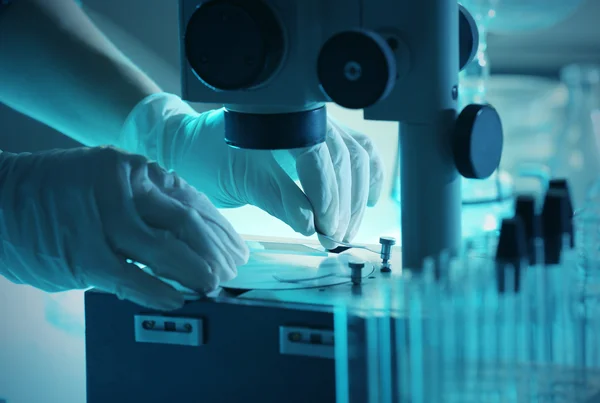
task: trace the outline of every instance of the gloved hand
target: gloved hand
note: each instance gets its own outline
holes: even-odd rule
[[[111,148],[97,147],[28,154],[0,153],[0,272],[13,282],[28,284],[49,292],[95,287],[148,307],[159,309],[173,309],[182,305],[184,297],[175,289],[126,260],[131,259],[149,266],[155,275],[178,282],[185,287],[204,293],[216,289],[218,282],[232,279],[236,273],[236,267],[247,262],[248,251],[244,242],[206,197],[198,192],[175,174],[166,172],[155,163],[149,163],[145,157],[124,153]]]
[[[308,148],[289,151],[261,151],[233,149],[224,143],[224,111],[217,110],[199,114],[177,96],[166,94],[155,94],[145,99],[134,108],[123,127],[120,146],[133,152],[145,155],[169,169],[173,169],[198,189],[205,193],[217,207],[238,207],[248,204],[255,205],[288,224],[296,231],[308,237],[316,231],[340,241],[350,242],[358,231],[366,207],[375,205],[381,193],[383,181],[383,164],[373,144],[368,137],[348,129],[330,119],[325,143]],[[336,244],[322,237],[320,242],[327,248],[335,248]],[[298,178],[301,188],[294,183]]]

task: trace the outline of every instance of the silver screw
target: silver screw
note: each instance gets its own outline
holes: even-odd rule
[[[385,272],[391,272],[391,266],[390,262],[392,249],[396,242],[395,238],[391,237],[380,237],[381,251],[380,256],[382,260],[382,263],[380,271]]]
[[[356,261],[350,261],[348,264],[351,270],[351,280],[354,285],[360,285],[362,282],[362,271],[365,265],[364,262]]]

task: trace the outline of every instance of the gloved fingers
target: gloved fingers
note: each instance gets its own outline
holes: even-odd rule
[[[185,206],[195,212],[197,217],[216,235],[212,241],[220,246],[220,255],[230,261],[234,272],[237,273],[237,267],[247,263],[249,256],[249,251],[246,243],[229,222],[211,202],[205,194],[199,192],[181,178],[177,177],[180,187],[165,191],[169,196],[177,200]],[[205,244],[199,237],[195,238],[198,250]],[[219,256],[212,255],[212,259],[218,258]]]
[[[88,277],[89,285],[101,290],[117,295],[121,299],[126,299],[145,307],[161,310],[172,310],[180,308],[184,303],[184,295],[169,285],[155,277],[146,273],[133,263],[127,263],[124,259],[110,253],[104,254],[103,270],[97,271],[95,275]]]
[[[180,179],[173,171],[168,171],[163,168],[156,162],[152,161],[152,162],[147,163],[147,173],[150,180],[157,186],[162,190],[176,187],[180,187]]]
[[[356,235],[359,229],[368,203],[370,178],[370,158],[366,150],[351,136],[345,132],[341,132],[341,136],[350,154],[352,172],[351,177],[352,181],[351,186],[351,217],[349,225],[343,239],[346,242],[351,242]]]
[[[148,228],[148,231],[139,231],[135,234],[128,235],[131,241],[119,248],[118,253],[140,263],[144,264],[155,276],[174,281],[187,288],[200,293],[206,293],[215,289],[221,281],[227,281],[236,276],[234,272],[227,270],[220,270],[219,263],[203,258],[184,243],[173,237],[170,232],[157,230]],[[213,272],[219,272],[224,274],[220,277]]]
[[[337,228],[333,236],[334,240],[339,241],[343,240],[346,235],[351,219],[352,200],[351,191],[352,177],[353,173],[351,169],[351,155],[340,133],[337,128],[331,127],[326,138],[326,143],[334,169],[337,186],[333,191],[337,190],[339,203],[339,210]],[[320,243],[327,249],[333,249],[339,246],[329,239],[319,236]]]
[[[308,198],[278,163],[274,158],[266,156],[263,161],[248,167],[246,173],[246,181],[247,185],[245,190],[248,203],[256,206],[289,225],[295,231],[307,237],[315,233],[314,216],[311,204]]]
[[[239,258],[244,252],[230,253],[238,248],[230,243],[231,249],[225,247],[222,234],[202,218],[197,211],[182,204],[174,198],[170,198],[157,190],[153,190],[147,197],[137,203],[137,209],[144,222],[153,228],[148,228],[148,233],[141,231],[148,242],[161,249],[149,253],[153,262],[137,260],[146,264],[158,275],[177,281],[181,284],[197,291],[203,290],[206,286],[205,280],[212,284],[211,276],[215,276],[222,281],[227,281],[235,277],[237,273],[237,265],[246,263]],[[164,199],[159,201],[161,209],[156,215],[156,199]],[[211,275],[205,278],[194,271],[207,272]],[[153,196],[155,200],[149,200]],[[208,261],[212,262],[209,266]]]
[[[169,197],[150,181],[144,168],[131,174],[131,184],[135,210],[130,211],[120,229],[109,235],[114,250],[120,254],[148,266],[155,275],[175,281],[187,288],[200,292],[204,292],[215,287],[219,280],[216,273],[221,273],[224,281],[235,275],[232,266],[222,256],[227,253],[217,241],[217,236],[193,209],[186,207],[174,198]],[[215,273],[207,262],[214,262]],[[191,245],[201,250],[196,252]]]
[[[155,185],[145,188],[144,192],[134,192],[134,202],[138,213],[145,223],[156,230],[169,232],[172,236],[182,242],[187,246],[203,260],[214,262],[211,265],[213,273],[223,281],[233,278],[237,272],[237,266],[246,263],[249,252],[245,243],[228,222],[210,202],[206,197],[198,192],[175,174],[168,174],[172,179],[167,179],[159,175],[157,183],[163,187],[162,189]],[[148,171],[154,170],[150,165]],[[144,182],[144,177],[139,180]]]
[[[326,143],[322,143],[308,148],[297,150],[293,150],[292,153],[296,160],[296,168],[301,185],[303,190],[311,204],[315,219],[315,228],[317,232],[328,236],[332,236],[336,233],[339,220],[340,208],[340,204],[337,181],[333,163]],[[328,130],[334,129],[329,126]]]
[[[369,171],[370,175],[369,182],[369,193],[367,206],[372,207],[376,205],[381,195],[384,183],[384,164],[379,152],[371,139],[366,135],[341,125],[333,120],[329,120],[332,124],[351,136],[367,153],[369,157]]]

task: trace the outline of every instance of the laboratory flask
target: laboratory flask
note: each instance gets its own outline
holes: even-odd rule
[[[589,204],[579,210],[574,214],[575,243],[577,250],[577,266],[579,274],[583,275],[587,279],[597,283],[600,278],[600,205]]]
[[[460,2],[471,14],[476,21],[479,34],[479,44],[476,56],[473,61],[466,66],[460,73],[460,85],[459,90],[462,107],[466,106],[463,102],[472,103],[483,103],[486,98],[487,83],[490,73],[490,66],[487,49],[487,38],[488,28],[496,13],[495,11],[499,0],[464,0]]]
[[[564,128],[557,139],[555,155],[552,159],[551,170],[553,176],[569,179],[573,200],[575,209],[583,207],[588,199],[596,198],[600,195],[599,186],[596,182],[600,176],[600,127],[594,125],[594,119],[600,112],[600,65],[581,65],[575,64],[564,67],[561,71],[561,78],[568,89],[569,97]]]

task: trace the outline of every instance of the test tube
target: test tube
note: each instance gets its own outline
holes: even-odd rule
[[[399,315],[394,318],[395,340],[395,358],[396,382],[397,386],[396,390],[397,402],[409,401],[411,395],[410,366],[409,343],[409,321],[404,309],[410,305],[409,288],[405,278],[401,277],[397,284],[398,294],[403,301],[400,305]]]
[[[411,299],[409,307],[408,332],[410,343],[409,356],[410,364],[409,363],[411,383],[410,381],[411,399],[411,403],[428,403],[426,392],[426,386],[425,381],[427,374],[424,369],[425,358],[424,351],[424,334],[422,312],[423,312],[421,295],[418,290],[413,288],[411,295]]]
[[[516,292],[514,287],[509,287],[500,297],[500,314],[499,323],[501,330],[502,343],[501,344],[501,362],[506,366],[514,363],[515,343],[515,300]],[[507,264],[504,271],[505,279],[505,284],[510,285],[515,284],[515,278],[517,275],[517,270],[513,265]]]
[[[548,303],[547,292],[547,274],[544,264],[545,260],[544,243],[542,238],[535,239],[536,253],[536,265],[532,268],[534,273],[536,287],[535,291],[536,301],[535,299],[536,324],[535,328],[537,351],[536,362],[541,364],[550,363],[552,355],[550,348],[551,345],[549,340],[547,307]]]
[[[483,304],[484,308],[482,322],[483,333],[482,356],[482,361],[488,365],[498,358],[496,357],[497,345],[497,338],[496,323],[498,311],[498,297],[495,274],[495,262],[491,259],[486,259],[484,264],[485,270],[488,274],[488,278],[484,289]]]
[[[439,309],[441,295],[435,275],[435,259],[431,258],[426,258],[423,263],[423,279],[424,311],[422,314],[427,341],[427,346],[425,350],[426,359],[426,366],[425,370],[429,379],[427,390],[427,401],[441,401],[443,371],[441,355],[441,337],[440,333],[442,329],[439,324],[441,319]]]
[[[521,363],[529,363],[533,361],[534,357],[531,350],[534,347],[531,339],[533,328],[532,323],[531,306],[532,290],[534,290],[532,267],[527,267],[523,276],[523,291],[519,295],[518,301],[520,318],[519,325],[519,350],[518,361]],[[535,259],[535,253],[532,257]]]
[[[350,362],[349,349],[354,346],[349,346],[350,342],[348,335],[348,308],[344,305],[339,303],[334,309],[334,338],[335,360],[336,399],[336,403],[351,403],[350,392]]]
[[[465,354],[468,362],[476,362],[483,358],[479,356],[480,348],[480,338],[481,326],[478,319],[480,318],[482,312],[480,308],[481,294],[477,282],[466,283],[467,291],[466,305],[468,308],[465,317],[466,330],[465,349]],[[465,275],[469,278],[470,274],[476,272],[475,268],[470,266],[476,264],[469,259]]]
[[[390,323],[392,310],[390,294],[389,288],[385,287],[381,290],[382,308],[372,312],[365,320],[366,326],[366,351],[368,390],[368,403],[392,403],[393,399],[394,388],[392,374],[392,336]]]

